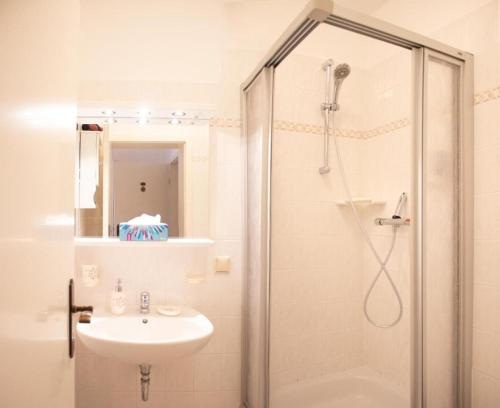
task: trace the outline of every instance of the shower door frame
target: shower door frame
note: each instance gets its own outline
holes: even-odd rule
[[[459,192],[458,225],[458,278],[459,282],[458,339],[458,408],[471,408],[472,336],[473,252],[474,220],[473,197],[473,112],[474,106],[473,55],[458,49],[377,19],[338,6],[329,0],[312,0],[275,43],[241,86],[242,135],[246,141],[246,92],[263,70],[274,70],[319,24],[324,23],[345,29],[412,50],[414,59],[413,128],[414,136],[412,206],[414,213],[412,264],[413,282],[411,305],[412,315],[411,344],[411,408],[426,408],[424,394],[425,388],[423,328],[423,197],[424,193],[423,178],[423,146],[427,105],[425,90],[426,76],[426,60],[430,54],[454,63],[459,68],[458,145],[458,188]],[[263,393],[264,407],[247,407],[246,354],[248,332],[247,323],[248,316],[247,291],[246,282],[243,286],[242,387],[243,408],[269,408],[269,366],[270,299],[271,215],[271,148],[263,159],[267,169],[268,195],[265,200],[268,225],[264,225],[268,235],[266,241],[267,249],[261,262],[265,267],[264,278],[268,283],[266,297],[266,319],[261,324],[266,340],[265,361],[261,362],[267,386]],[[248,265],[248,254],[245,247],[244,255],[246,268]],[[272,139],[272,125],[269,130],[269,146]],[[272,99],[274,90],[271,83],[270,90]],[[270,121],[274,117],[271,104]]]

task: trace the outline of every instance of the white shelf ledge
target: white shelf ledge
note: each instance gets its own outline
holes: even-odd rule
[[[370,206],[374,206],[385,205],[387,201],[380,200],[376,200],[370,197],[353,197],[352,201],[355,205]],[[340,201],[336,201],[336,204],[340,206],[346,206],[350,205],[350,201],[348,200],[344,200]]]
[[[213,245],[214,243],[213,239],[203,238],[170,238],[165,241],[121,241],[117,238],[83,237],[76,237],[74,240],[76,246],[98,246],[121,247],[207,247]]]

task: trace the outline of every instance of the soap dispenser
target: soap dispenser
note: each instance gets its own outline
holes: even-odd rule
[[[126,304],[126,300],[125,295],[123,291],[123,288],[121,279],[117,279],[116,285],[114,290],[110,296],[110,305],[111,313],[118,315],[125,313]]]

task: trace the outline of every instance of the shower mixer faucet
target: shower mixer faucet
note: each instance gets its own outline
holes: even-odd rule
[[[403,192],[400,196],[395,210],[392,218],[377,218],[374,220],[375,224],[381,226],[386,225],[390,225],[396,227],[406,225],[410,225],[410,218],[402,218],[401,216],[402,210],[405,205],[407,201],[407,193]]]

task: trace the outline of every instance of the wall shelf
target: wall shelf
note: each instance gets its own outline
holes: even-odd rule
[[[207,247],[213,245],[214,241],[208,238],[170,238],[166,241],[121,241],[117,238],[113,237],[104,238],[96,237],[78,237],[74,239],[75,245],[79,247],[92,246],[124,247],[164,247],[168,248],[175,247]]]
[[[353,203],[358,206],[381,206],[386,204],[386,201],[381,200],[377,200],[370,197],[353,197]],[[350,204],[349,200],[340,200],[335,203],[339,206],[349,206]]]

